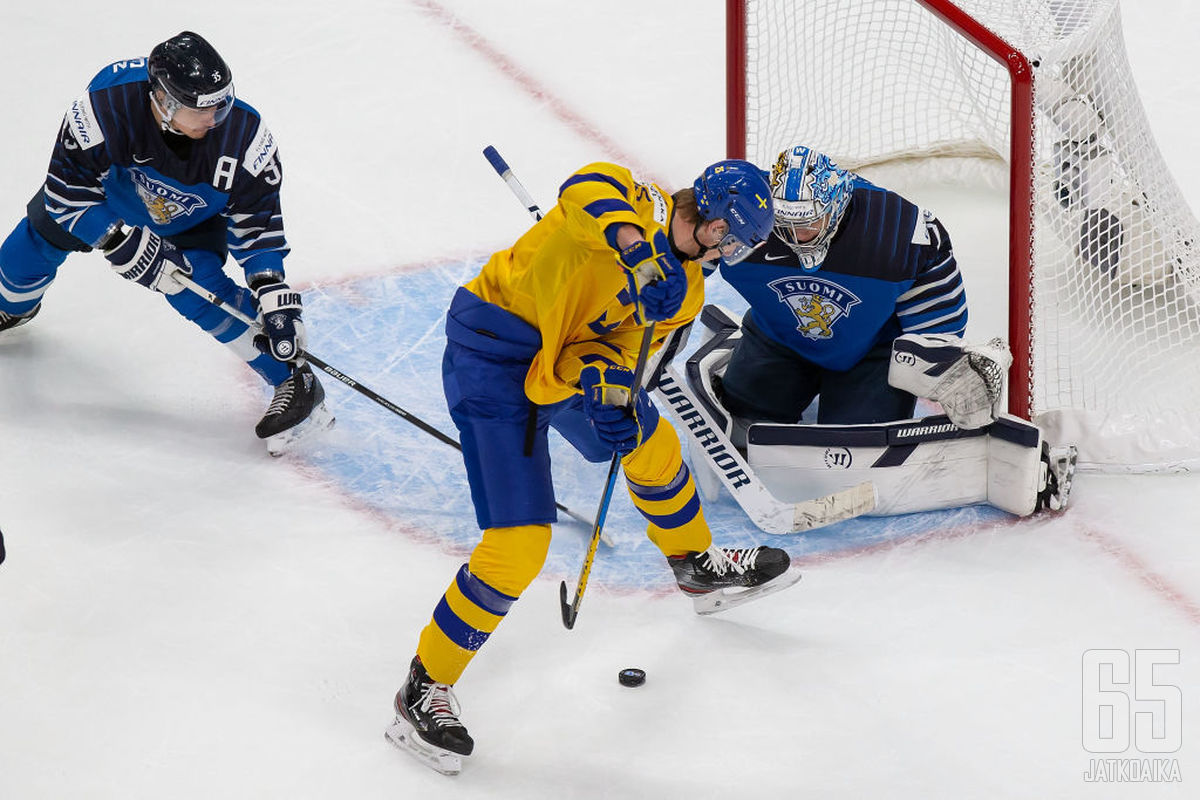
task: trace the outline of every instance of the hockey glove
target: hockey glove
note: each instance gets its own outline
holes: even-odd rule
[[[632,451],[654,432],[658,421],[658,412],[644,388],[639,388],[635,403],[628,403],[634,374],[626,368],[612,365],[603,368],[589,364],[580,372],[580,386],[583,391],[584,411],[599,441],[617,453],[624,455]]]
[[[631,295],[636,298],[647,320],[660,321],[671,318],[680,310],[688,288],[687,275],[681,263],[672,252],[666,233],[660,229],[651,237],[651,241],[640,241],[620,251],[619,258],[626,270]]]
[[[965,343],[956,336],[945,334],[904,334],[893,341],[893,353],[888,376],[889,385],[914,395],[939,402],[953,424],[962,429],[977,429],[992,423],[997,417],[1003,397],[1006,373],[1012,362],[1012,357],[1004,341],[999,339],[973,344]]]
[[[301,320],[302,308],[301,295],[281,280],[273,277],[251,283],[259,308],[259,317],[263,327],[263,336],[259,340],[260,348],[279,361],[295,360],[305,344],[304,327]]]
[[[117,241],[104,243],[103,254],[112,264],[114,270],[123,277],[155,291],[170,295],[184,291],[185,287],[172,277],[177,272],[189,277],[192,273],[191,265],[175,245],[146,228],[135,227],[113,237]]]

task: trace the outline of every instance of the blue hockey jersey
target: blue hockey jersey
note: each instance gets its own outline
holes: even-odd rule
[[[877,344],[889,342],[904,333],[946,333],[962,336],[967,325],[967,308],[962,282],[948,234],[935,216],[896,194],[858,178],[853,196],[823,262],[811,270],[804,269],[795,253],[774,233],[742,263],[721,266],[721,275],[751,306],[747,313],[768,337],[823,368],[842,372],[854,366]]]
[[[144,58],[116,62],[103,69],[67,111],[50,161],[45,188],[46,207],[51,218],[80,240],[94,246],[118,220],[129,226],[145,226],[164,236],[176,235],[218,215],[224,215],[228,248],[248,275],[271,271],[283,274],[282,260],[289,250],[284,237],[279,195],[282,173],[275,140],[252,107],[238,99],[225,121],[198,141],[177,135],[169,145],[151,112],[149,79]]]

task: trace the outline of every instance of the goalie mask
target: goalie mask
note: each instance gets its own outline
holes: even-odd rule
[[[214,123],[218,125],[228,116],[235,99],[231,72],[223,59],[203,37],[191,31],[184,31],[152,49],[148,62],[148,70],[151,86],[151,99],[163,119],[164,128],[171,129],[171,122],[181,107],[204,113],[212,113]],[[164,95],[160,100],[156,91],[161,91]]]
[[[725,160],[711,165],[694,181],[693,190],[700,218],[696,228],[707,221],[721,219],[727,222],[729,230],[716,247],[720,252],[719,261],[735,265],[769,237],[773,220],[771,193],[764,172],[748,162],[740,160]]]
[[[814,270],[822,263],[851,199],[855,185],[855,174],[838,167],[824,154],[802,145],[780,152],[771,173],[771,188],[775,203],[774,233],[795,252],[805,269]]]

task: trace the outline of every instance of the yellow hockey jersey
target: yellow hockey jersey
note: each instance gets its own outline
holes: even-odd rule
[[[578,391],[578,377],[586,360],[596,356],[634,369],[644,327],[634,319],[635,303],[628,289],[626,272],[604,234],[612,224],[629,223],[642,229],[648,241],[657,229],[667,229],[673,208],[672,196],[652,183],[638,183],[628,169],[609,163],[591,163],[573,174],[561,186],[557,204],[510,248],[495,253],[465,288],[484,300],[502,307],[539,330],[543,342],[526,375],[524,392],[532,402],[543,405],[561,401]],[[683,261],[688,281],[688,292],[676,317],[657,323],[652,351],[657,349],[670,331],[688,323],[703,309],[705,280],[698,262]]]

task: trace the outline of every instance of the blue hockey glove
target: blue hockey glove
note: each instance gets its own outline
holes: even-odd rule
[[[613,451],[624,455],[632,451],[654,432],[658,421],[658,412],[644,388],[638,390],[635,402],[630,406],[629,399],[633,378],[632,372],[625,367],[588,365],[580,372],[580,386],[583,391],[585,413],[599,440]]]
[[[123,277],[155,291],[170,295],[183,291],[186,287],[173,279],[173,273],[178,272],[190,277],[192,270],[187,260],[175,245],[146,228],[136,227],[115,236],[116,241],[105,243],[102,253],[112,264],[114,270]]]
[[[681,263],[673,254],[666,233],[660,229],[652,236],[650,241],[640,241],[620,252],[619,259],[627,271],[631,294],[637,298],[647,320],[659,321],[669,319],[679,312],[687,293],[688,285],[686,273]]]
[[[259,308],[259,317],[263,327],[263,334],[266,340],[262,348],[278,361],[290,361],[296,358],[304,346],[304,327],[301,320],[302,302],[300,293],[292,289],[284,281],[272,278],[261,282],[254,282],[252,286]]]

